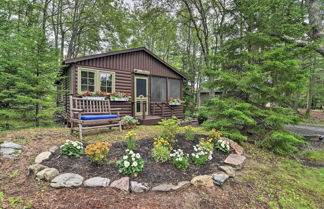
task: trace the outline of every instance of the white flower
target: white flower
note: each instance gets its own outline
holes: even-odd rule
[[[127,149],[126,148],[126,152],[129,152],[131,150]]]
[[[184,159],[181,157],[180,156],[179,161],[182,161]]]
[[[209,155],[208,160],[212,160],[213,159],[212,155]]]
[[[133,168],[134,167],[138,166],[138,164],[135,160],[132,164]]]
[[[130,155],[133,157],[131,158],[135,158],[136,155],[134,154]]]
[[[125,155],[123,157],[124,160],[128,159],[128,157],[129,156]]]
[[[135,159],[136,158],[132,157],[132,161],[135,161]]]
[[[124,161],[124,165],[126,168],[130,166],[130,162],[126,161]]]
[[[136,158],[140,158],[141,157],[139,153],[137,153],[136,156]]]
[[[133,154],[135,153],[131,150],[130,149],[129,154],[133,155],[131,154]]]

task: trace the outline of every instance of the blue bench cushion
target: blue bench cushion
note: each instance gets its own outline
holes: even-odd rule
[[[104,119],[109,119],[118,118],[118,116],[116,115],[82,115],[81,118],[83,120],[89,120]]]

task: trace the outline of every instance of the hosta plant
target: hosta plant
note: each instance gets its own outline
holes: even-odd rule
[[[117,161],[117,165],[119,168],[118,172],[127,175],[129,175],[134,174],[132,175],[137,176],[139,172],[143,169],[144,165],[144,161],[139,153],[134,153],[132,150],[126,149],[126,153],[121,159]]]
[[[230,150],[230,146],[228,141],[220,140],[218,140],[215,145],[215,148],[223,152],[228,153]]]
[[[97,164],[104,164],[107,160],[106,155],[108,154],[111,144],[106,142],[96,142],[98,143],[88,145],[85,149],[85,153],[86,153],[90,161]]]
[[[170,149],[169,151],[168,147],[163,146],[159,145],[155,146],[154,146],[152,150],[152,155],[155,161],[158,162],[167,162],[170,158]]]
[[[181,170],[185,170],[188,169],[189,165],[189,155],[184,153],[183,150],[179,149],[177,150],[173,150],[173,151],[170,155],[172,159],[173,164],[178,168],[183,169]]]
[[[60,154],[62,155],[66,155],[70,156],[79,157],[83,154],[84,154],[83,148],[83,144],[81,142],[77,141],[66,140],[66,142],[62,145],[60,147]]]
[[[208,160],[212,160],[213,159],[212,155],[213,151],[205,147],[203,147],[199,145],[195,145],[194,148],[194,152],[190,155],[192,155],[192,159],[195,165],[204,165]]]

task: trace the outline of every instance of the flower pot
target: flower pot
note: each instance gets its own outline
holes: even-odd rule
[[[128,98],[124,97],[126,98],[110,98],[110,101],[118,101],[127,102],[128,100]]]
[[[83,97],[81,98],[92,100],[105,100],[105,97],[97,97],[85,96],[87,97]]]
[[[182,104],[178,102],[177,102],[169,102],[168,104],[171,106],[178,106]]]

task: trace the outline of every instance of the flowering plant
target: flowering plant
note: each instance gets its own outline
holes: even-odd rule
[[[110,148],[111,144],[106,142],[96,142],[98,143],[88,145],[85,149],[85,152],[88,156],[89,160],[97,164],[104,164],[106,161],[106,155],[107,155],[109,151],[109,146]]]
[[[127,115],[123,117],[122,120],[122,124],[127,126],[130,125],[135,125],[140,124],[138,123],[140,122],[131,116]]]
[[[125,136],[128,141],[127,144],[127,148],[130,150],[135,150],[136,148],[136,133],[134,131],[130,131],[125,135],[127,136]]]
[[[83,154],[84,154],[83,149],[83,144],[81,142],[77,141],[66,140],[66,142],[62,145],[60,147],[60,153],[61,155],[65,155],[79,157]]]
[[[110,98],[110,99],[121,98],[125,98],[130,99],[132,98],[130,93],[122,92],[116,92],[109,94]]]
[[[154,146],[152,150],[152,156],[156,162],[167,162],[170,158],[170,152],[169,148],[164,146],[158,145],[159,146]]]
[[[208,160],[212,160],[213,159],[212,155],[213,151],[205,147],[199,146],[201,145],[197,145],[195,146],[194,147],[194,152],[190,155],[192,155],[193,161],[195,165],[201,165],[205,164]]]
[[[178,168],[183,169],[181,170],[186,170],[189,166],[189,154],[184,154],[183,150],[179,149],[177,150],[173,150],[173,154],[172,152],[170,155],[172,159],[173,164]]]
[[[170,103],[184,103],[185,101],[178,98],[179,99],[169,98],[168,101]]]
[[[121,159],[117,161],[117,165],[119,168],[118,172],[127,175],[134,174],[134,176],[137,176],[139,172],[143,169],[144,165],[144,161],[139,153],[134,153],[132,150],[126,149],[126,153]]]
[[[95,92],[85,91],[80,93],[79,92],[78,96],[83,97],[96,97],[94,96],[108,97],[110,93],[102,91]]]
[[[209,132],[209,136],[208,139],[212,140],[212,143],[215,144],[216,144],[218,140],[219,140],[221,136],[221,132],[219,131],[215,131],[217,130],[213,129]]]
[[[228,141],[220,140],[218,140],[215,145],[216,149],[218,149],[223,152],[227,152],[226,153],[230,151],[230,146]]]
[[[171,150],[173,149],[171,143],[166,139],[160,136],[159,137],[155,137],[154,140],[154,146],[161,146],[166,147],[170,150]]]

